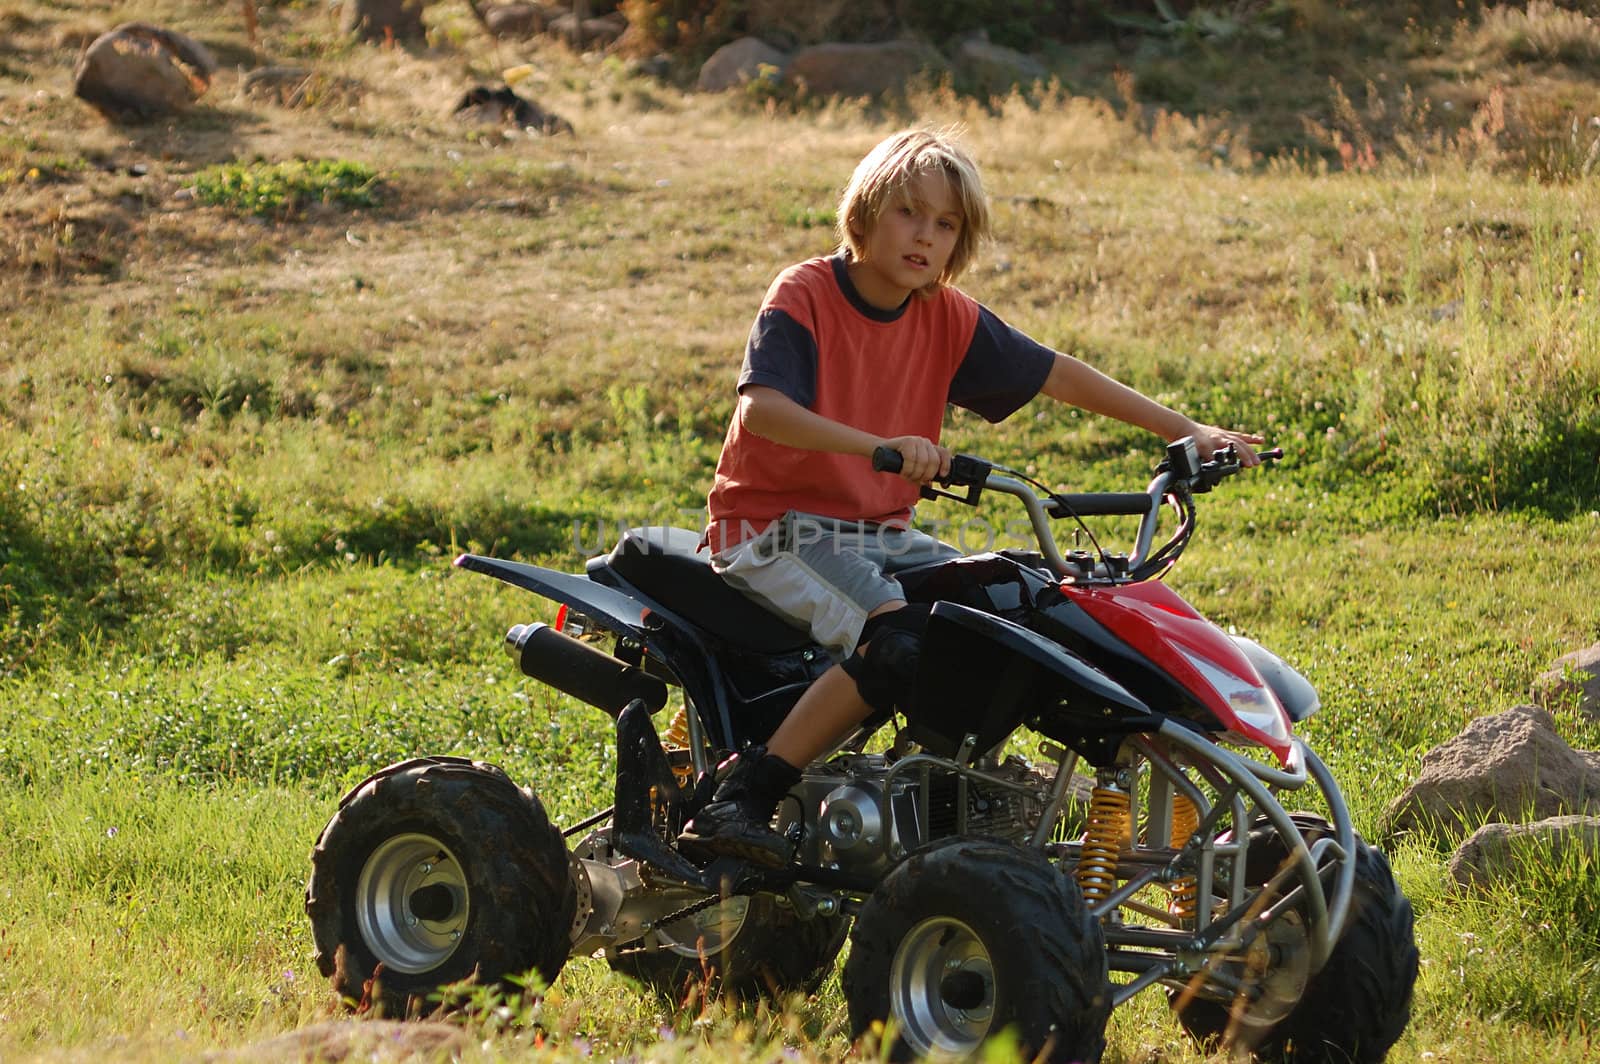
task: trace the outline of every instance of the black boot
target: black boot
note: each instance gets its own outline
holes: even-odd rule
[[[801,770],[767,752],[764,746],[755,746],[736,757],[730,773],[719,783],[710,803],[693,816],[678,838],[681,850],[692,856],[707,858],[732,856],[766,867],[782,867],[793,858],[793,846],[770,826],[778,803],[801,778]]]

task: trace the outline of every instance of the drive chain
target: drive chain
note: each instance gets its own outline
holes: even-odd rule
[[[646,934],[655,929],[667,926],[692,916],[725,900],[722,895],[709,895],[701,899],[667,914],[653,922],[650,927],[645,929]],[[648,951],[641,947],[632,949],[617,949],[618,956]],[[641,934],[638,938],[631,940],[629,944],[642,940],[645,935]]]

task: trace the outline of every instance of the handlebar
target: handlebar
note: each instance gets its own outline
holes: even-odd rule
[[[954,454],[948,476],[935,478],[935,484],[968,488],[965,496],[924,486],[921,493],[928,498],[945,497],[976,506],[980,492],[989,489],[1016,496],[1027,510],[1044,559],[1059,576],[1090,576],[1078,562],[1069,563],[1061,554],[1049,524],[1052,519],[1079,519],[1089,516],[1137,516],[1141,518],[1134,551],[1126,560],[1100,552],[1100,564],[1090,569],[1137,580],[1147,578],[1166,568],[1181,552],[1193,530],[1193,494],[1206,492],[1243,468],[1232,445],[1217,450],[1209,460],[1200,461],[1193,439],[1186,437],[1170,444],[1146,492],[1058,493],[1024,475],[972,455]],[[1184,516],[1178,528],[1159,550],[1151,550],[1162,503],[1170,500]],[[904,464],[900,452],[882,445],[872,453],[872,467],[878,472],[898,473]],[[1263,462],[1280,460],[1283,454],[1282,447],[1256,452]]]

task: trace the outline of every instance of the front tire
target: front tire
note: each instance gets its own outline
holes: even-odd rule
[[[1040,853],[990,840],[961,839],[920,852],[896,867],[871,895],[858,917],[842,979],[853,1033],[858,1040],[880,1022],[892,1021],[897,1034],[892,1059],[970,1055],[992,1036],[1008,1029],[1016,1034],[1023,1059],[1053,1062],[1098,1061],[1105,1047],[1104,1031],[1111,1005],[1106,954],[1101,926],[1089,915],[1075,883]]]
[[[576,899],[563,840],[550,823],[538,798],[493,766],[458,758],[421,758],[385,768],[347,795],[315,844],[306,896],[318,967],[346,1003],[361,1002],[388,1016],[415,1016],[448,984],[472,979],[516,995],[521,989],[513,980],[534,971],[548,986],[563,967],[569,950]]]
[[[1419,969],[1412,906],[1399,887],[1382,852],[1356,838],[1356,868],[1350,910],[1340,937],[1324,967],[1310,978],[1298,1003],[1279,1021],[1251,1035],[1256,1041],[1251,1051],[1258,1060],[1318,1064],[1379,1064],[1409,1023],[1412,994]],[[1177,1013],[1180,1023],[1201,1046],[1217,1046],[1228,1036],[1232,1019],[1227,1003],[1195,998]],[[1249,862],[1251,882],[1263,882],[1289,854],[1280,837],[1268,827],[1258,827],[1252,837]],[[1308,844],[1334,833],[1331,825],[1317,817],[1296,813],[1293,818]]]

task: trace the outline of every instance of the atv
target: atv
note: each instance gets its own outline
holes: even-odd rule
[[[346,794],[315,845],[306,896],[319,966],[340,995],[407,1016],[464,979],[515,990],[530,979],[554,982],[568,957],[601,954],[612,968],[678,1000],[691,983],[777,999],[818,989],[850,932],[841,983],[856,1037],[883,1023],[895,1058],[971,1054],[1007,1030],[1030,1059],[1092,1062],[1102,1054],[1109,1011],[1148,989],[1164,992],[1180,1024],[1202,1044],[1247,1047],[1263,1059],[1379,1061],[1405,1028],[1418,967],[1411,908],[1382,854],[1357,836],[1338,784],[1294,729],[1320,706],[1311,684],[1271,651],[1212,625],[1162,581],[1195,532],[1195,500],[1242,467],[1231,448],[1201,462],[1192,439],[1170,444],[1145,492],[1060,493],[1017,471],[963,454],[929,495],[976,505],[991,494],[1021,504],[1037,548],[993,550],[898,572],[909,601],[931,603],[916,679],[885,741],[880,719],[807,768],[774,820],[796,849],[790,866],[765,870],[725,857],[698,864],[675,847],[680,828],[711,797],[724,756],[767,739],[810,682],[834,663],[825,650],[721,581],[690,529],[632,528],[580,575],[467,553],[454,563],[560,604],[553,622],[513,625],[504,644],[523,672],[614,717],[618,744],[613,805],[568,825],[553,826],[537,796],[489,763],[429,756],[386,767]],[[1084,519],[1120,517],[1136,531],[1128,554],[1104,549]],[[1072,522],[1080,546],[1063,551],[1053,531],[1056,521]],[[873,464],[892,473],[900,455],[881,449]]]

